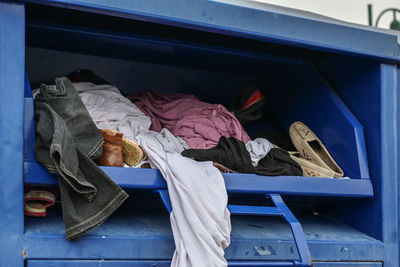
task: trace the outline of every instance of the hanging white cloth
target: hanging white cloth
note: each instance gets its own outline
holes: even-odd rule
[[[218,169],[213,166],[211,162],[197,162],[181,155],[183,148],[178,140],[168,130],[163,129],[161,133],[151,131],[139,134],[136,139],[145,150],[149,159],[161,172],[168,185],[168,190],[173,210],[170,215],[171,224],[176,248],[172,261],[171,266],[176,267],[216,267],[227,266],[227,262],[224,257],[224,249],[229,246],[231,229],[230,214],[227,208],[227,196],[225,184],[222,176]]]

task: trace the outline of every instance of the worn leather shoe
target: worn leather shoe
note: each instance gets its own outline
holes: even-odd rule
[[[342,170],[333,159],[325,147],[316,135],[304,124],[300,122],[294,122],[289,129],[289,133],[293,144],[302,157],[323,168],[333,171],[333,177],[340,178],[338,177],[343,177],[344,174]]]
[[[122,147],[122,154],[123,162],[124,162],[130,166],[138,166],[141,161],[146,159],[148,157],[147,156],[137,142],[125,138],[122,133],[120,133],[115,130],[114,130],[109,129],[104,131],[108,132],[112,134],[112,133],[119,136],[120,139],[121,137]]]
[[[103,149],[103,153],[101,157],[96,161],[97,165],[106,166],[123,167],[124,163],[122,149],[122,133],[114,131],[106,130],[98,129],[102,135],[104,140]]]

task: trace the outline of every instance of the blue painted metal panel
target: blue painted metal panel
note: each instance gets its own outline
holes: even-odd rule
[[[34,114],[34,104],[32,100],[33,96],[32,95],[32,91],[29,80],[27,74],[25,74],[25,78],[24,103],[24,161],[33,161],[35,158],[34,153],[35,133],[34,116],[31,115]]]
[[[27,259],[105,259],[128,260],[140,259],[147,260],[170,260],[175,248],[171,231],[168,212],[162,211],[145,212],[122,207],[102,225],[75,242],[65,240],[65,231],[61,214],[56,210],[50,208],[48,218],[39,219],[35,218],[26,218],[26,229],[24,237],[24,247],[26,251]],[[231,244],[225,251],[226,258],[231,261],[248,260],[260,261],[289,260],[298,259],[298,255],[290,228],[282,219],[274,217],[238,216],[232,215],[232,223]],[[324,216],[297,216],[303,228],[313,261],[383,261],[384,248],[382,243],[335,220]]]
[[[382,145],[382,199],[382,239],[385,245],[385,263],[389,266],[395,266],[400,263],[399,252],[399,234],[397,233],[399,221],[398,206],[398,184],[400,176],[399,161],[400,146],[398,137],[400,113],[399,106],[399,101],[397,79],[397,67],[394,65],[381,64],[381,99],[382,111],[381,115]]]
[[[397,37],[393,35],[354,28],[288,14],[279,13],[268,10],[262,10],[213,1],[192,1],[188,0],[182,1],[174,1],[150,0],[146,1],[134,0],[129,1],[121,0],[114,1],[102,0],[32,0],[32,2],[99,13],[107,14],[157,23],[207,31],[247,38],[263,40],[279,43],[328,51],[336,51],[344,53],[359,54],[385,59],[399,60],[399,48],[397,44]],[[293,31],[293,25],[296,25],[296,31]]]
[[[157,192],[159,195],[165,207],[169,213],[171,213],[173,209],[172,207],[172,203],[171,203],[169,195],[168,190],[164,189],[165,190],[157,190]]]
[[[389,265],[398,263],[398,235],[392,233],[397,231],[397,227],[392,226],[398,224],[398,219],[394,219],[398,210],[396,195],[398,183],[398,150],[398,107],[399,99],[396,87],[395,65],[383,65],[352,59],[338,58],[328,60],[322,64],[323,72],[334,85],[335,90],[364,125],[365,129],[368,158],[375,195],[374,200],[368,203],[350,205],[346,207],[340,207],[333,211],[338,218],[362,231],[370,234],[374,237],[388,242],[388,261]]]
[[[337,267],[344,266],[363,267],[378,267],[383,266],[382,262],[340,262],[314,262],[313,265],[315,267]]]
[[[129,267],[127,266],[136,267],[169,267],[171,262],[167,261],[127,261],[105,260],[47,260],[28,260],[26,266],[29,267],[97,267],[103,267],[114,266]]]
[[[176,65],[198,68],[204,68],[208,71],[214,70],[228,72],[245,72],[251,75],[264,75],[266,62],[272,62],[290,64],[302,64],[302,60],[275,55],[271,54],[259,53],[224,47],[213,46],[191,42],[138,34],[118,32],[67,25],[63,25],[39,21],[31,21],[27,23],[27,45],[67,51],[74,51],[79,53],[99,55],[103,56],[155,63],[159,64]],[[239,64],[242,68],[235,67]],[[115,49],[108,49],[112,46]],[[50,36],[54,37],[49,39]]]
[[[283,266],[294,266],[293,263],[289,262],[282,262],[278,261],[274,262],[265,262],[247,261],[242,261],[238,262],[228,262],[228,266],[240,267],[255,266],[278,266],[276,267]]]
[[[400,93],[399,95],[400,89],[400,65],[397,65],[397,87],[396,94],[397,98],[396,102],[399,103],[400,103]],[[400,192],[400,185],[399,178],[397,175],[397,185],[398,191],[396,192]],[[398,220],[398,228],[397,233],[400,233],[400,218]],[[398,130],[397,133],[397,140],[400,140],[400,130]],[[397,166],[400,166],[400,157],[398,157],[397,160]],[[400,217],[400,206],[400,205],[398,205],[398,213]],[[400,196],[398,193],[398,198],[397,203],[400,203]],[[398,244],[399,248],[399,256],[400,254],[400,244]],[[398,241],[399,243],[400,241],[400,240]],[[397,122],[398,124],[398,121]],[[399,257],[400,259],[400,256]],[[400,262],[399,263],[400,265]]]
[[[144,262],[136,261],[87,261],[57,260],[31,260],[27,262],[27,267],[80,267],[111,266],[123,266],[146,267],[165,267],[170,266],[170,262],[162,261],[142,261]],[[345,262],[323,262],[325,263],[318,262],[314,262],[312,266],[319,267],[337,267],[342,266],[365,267],[377,267],[382,266],[382,263],[362,262],[357,263]],[[293,264],[280,262],[273,262],[275,263],[268,262],[244,261],[242,262],[229,262],[228,266],[240,267],[253,266],[293,266]]]
[[[333,88],[314,65],[310,63],[311,68],[313,72],[318,78],[326,87],[328,95],[332,101],[333,105],[340,111],[349,123],[354,129],[354,135],[355,141],[356,153],[358,160],[360,175],[361,178],[366,177],[369,179],[370,177],[367,159],[367,153],[365,143],[364,133],[364,129],[362,125],[348,107],[336,93]]]
[[[1,101],[0,108],[0,129],[3,134],[0,137],[0,145],[1,149],[0,158],[0,178],[2,182],[0,189],[0,248],[0,266],[22,266],[23,262],[22,246],[23,224],[23,146],[24,138],[23,134],[24,112],[24,48],[25,44],[24,40],[24,6],[19,3],[13,3],[0,1],[0,97]]]
[[[275,207],[254,206],[234,205],[228,205],[228,208],[231,213],[231,214],[240,215],[259,215],[278,216],[282,216],[283,214],[281,210]]]
[[[374,195],[371,181],[366,179],[345,179],[323,178],[308,177],[286,176],[269,177],[252,174],[245,174],[223,173],[223,175],[228,192],[233,193],[251,193],[255,194],[274,193],[279,193],[287,195],[315,196],[359,197],[371,197]],[[166,189],[166,184],[160,172],[154,169],[136,169],[113,167],[102,167],[100,168],[107,173],[113,180],[123,188],[150,189],[155,190],[162,189]],[[56,185],[58,182],[56,176],[49,174],[45,168],[36,162],[24,162],[25,183],[30,184],[39,184]]]
[[[85,267],[106,266],[117,266],[148,267],[170,267],[170,262],[166,261],[111,261],[107,261],[103,260],[99,261],[90,261],[78,260],[74,261],[70,260],[31,260],[27,262],[27,267]],[[246,261],[241,262],[229,262],[228,266],[242,267],[253,266],[294,266],[290,263],[276,262],[262,262]]]
[[[98,261],[82,260],[28,260],[26,267],[79,267],[112,266],[116,266],[153,267],[166,267],[170,266],[170,262],[166,261],[114,261],[100,260]],[[382,266],[382,263],[376,262],[361,262],[357,263],[345,262],[314,262],[312,266],[319,267],[337,267],[342,266],[365,267],[377,267]],[[230,262],[228,266],[240,267],[253,266],[272,266],[269,264],[273,264],[273,266],[293,266],[293,264],[287,263],[278,262],[270,263],[266,262],[248,261]]]
[[[366,144],[368,164],[375,195],[373,201],[337,207],[332,207],[329,211],[335,214],[339,219],[361,231],[365,232],[378,239],[382,239],[382,230],[381,226],[382,218],[381,186],[382,182],[381,165],[382,164],[380,155],[382,151],[381,144],[381,72],[379,63],[352,58],[338,57],[334,57],[321,60],[318,64],[318,69],[340,97],[346,104],[364,127],[365,140]],[[354,218],[359,218],[359,220],[354,220]]]

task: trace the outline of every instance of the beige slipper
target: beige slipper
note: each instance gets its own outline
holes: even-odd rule
[[[125,163],[131,166],[138,166],[141,161],[146,159],[147,157],[142,149],[139,145],[139,144],[132,140],[128,140],[123,135],[122,140],[122,147],[123,159]],[[112,130],[109,129],[105,130],[114,133],[119,133],[115,130]]]
[[[338,178],[344,176],[342,169],[338,166],[322,143],[318,138],[307,126],[300,122],[294,122],[289,129],[289,133],[293,144],[299,152],[302,158],[306,159],[319,166],[325,169],[332,170],[334,174],[333,176]]]
[[[291,158],[297,162],[299,164],[303,171],[303,176],[314,177],[335,177],[335,172],[329,169],[321,167],[314,163],[309,160],[302,158],[299,152],[295,151],[297,152],[289,152]]]

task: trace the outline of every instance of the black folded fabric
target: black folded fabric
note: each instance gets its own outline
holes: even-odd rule
[[[302,174],[302,169],[295,161],[291,159],[287,151],[277,148],[272,148],[268,154],[264,158],[260,160],[257,167],[253,166],[249,152],[247,151],[244,143],[232,137],[228,138],[222,136],[219,140],[218,144],[214,148],[208,149],[189,149],[182,152],[182,155],[198,161],[213,161],[222,164],[231,170],[243,173],[250,173],[268,176],[288,175],[301,176]]]

